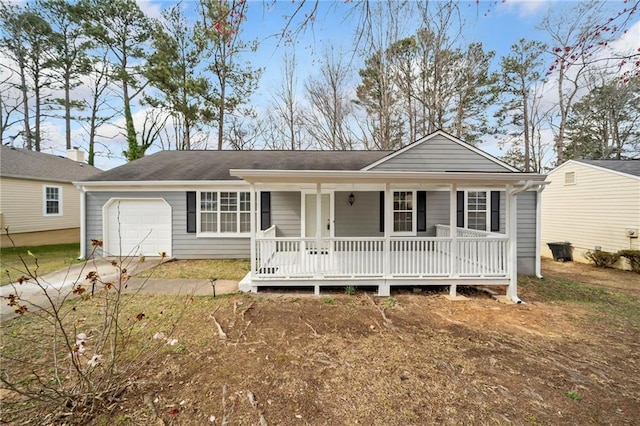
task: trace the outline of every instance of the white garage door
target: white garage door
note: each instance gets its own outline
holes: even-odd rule
[[[171,207],[163,199],[119,199],[113,200],[107,208],[106,217],[106,250],[110,255],[135,256],[139,255],[152,256],[159,256],[162,251],[171,256]]]

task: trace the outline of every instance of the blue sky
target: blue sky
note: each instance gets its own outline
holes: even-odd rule
[[[286,21],[286,16],[291,14],[301,0],[283,0],[274,3],[270,0],[253,0],[248,4],[248,18],[244,26],[244,38],[248,40],[257,39],[260,43],[259,51],[248,56],[256,67],[265,68],[258,89],[250,103],[259,108],[265,108],[279,80],[283,53],[289,49],[296,49],[298,92],[302,97],[302,86],[307,77],[317,72],[317,64],[326,46],[330,45],[352,58],[354,88],[359,84],[357,70],[365,58],[354,51],[355,45],[353,38],[357,21],[355,16],[349,16],[349,11],[353,9],[353,2],[341,0],[333,1],[320,1],[314,23],[299,34],[292,44],[286,44],[279,36]],[[458,3],[465,22],[463,33],[464,43],[482,42],[485,50],[494,50],[496,54],[493,64],[497,70],[500,57],[508,53],[510,46],[522,38],[545,41],[543,32],[535,30],[549,10],[561,14],[566,10],[574,7],[579,3],[564,1],[543,1],[499,0],[484,2],[466,1]],[[96,166],[107,169],[125,162],[121,155],[123,139],[114,128],[113,133],[114,139],[110,141],[112,158],[98,157]],[[53,124],[48,128],[49,134],[46,151],[64,155],[64,140],[62,128]],[[175,3],[172,1],[136,0],[150,16],[158,17],[162,9]],[[637,17],[630,26],[636,29],[637,38],[628,37],[626,43],[640,47],[640,22]],[[308,0],[292,24],[293,29],[310,9],[316,0]],[[501,155],[494,141],[489,140],[479,147],[495,155]],[[405,36],[411,35],[419,23],[417,19],[408,23]],[[606,7],[618,11],[623,1],[606,2]],[[81,147],[85,144],[79,131],[73,141]],[[186,3],[187,7],[193,7],[194,3]],[[138,110],[138,120],[142,116]]]

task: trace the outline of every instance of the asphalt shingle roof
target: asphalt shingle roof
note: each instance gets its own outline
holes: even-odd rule
[[[0,152],[0,176],[6,176],[22,178],[39,179],[48,181],[67,182],[85,180],[103,171],[87,164],[77,162],[65,157],[64,157],[2,145]]]
[[[640,176],[640,160],[575,160],[579,162],[596,166],[631,175],[636,176]]]
[[[274,151],[270,150],[252,151],[228,151],[195,150],[191,151],[162,151],[104,172],[88,179],[88,181],[164,181],[239,180],[229,175],[229,169],[299,170],[358,170],[390,154],[393,151]]]

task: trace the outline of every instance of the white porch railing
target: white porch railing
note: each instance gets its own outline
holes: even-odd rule
[[[426,238],[390,238],[388,248],[385,238],[322,238],[319,247],[317,238],[288,238],[262,237],[256,239],[256,266],[255,277],[260,278],[350,278],[367,277],[388,278],[419,277],[423,278],[436,277],[505,277],[508,273],[507,249],[509,240],[504,236],[492,236],[474,237],[460,237],[454,245],[451,238],[436,237]]]
[[[491,236],[502,236],[503,234],[498,233],[472,229],[456,227],[457,233],[457,237],[477,237],[479,238]],[[449,225],[436,224],[436,237],[451,237],[450,227]]]

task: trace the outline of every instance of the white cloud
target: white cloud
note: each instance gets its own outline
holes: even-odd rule
[[[136,0],[136,2],[140,8],[147,16],[152,18],[156,18],[156,19],[161,17],[162,6],[162,2],[158,2],[153,0]]]
[[[497,8],[498,12],[502,8],[506,8],[507,11],[511,13],[516,13],[520,17],[528,17],[541,11],[549,7],[550,0],[508,0],[498,6]]]

